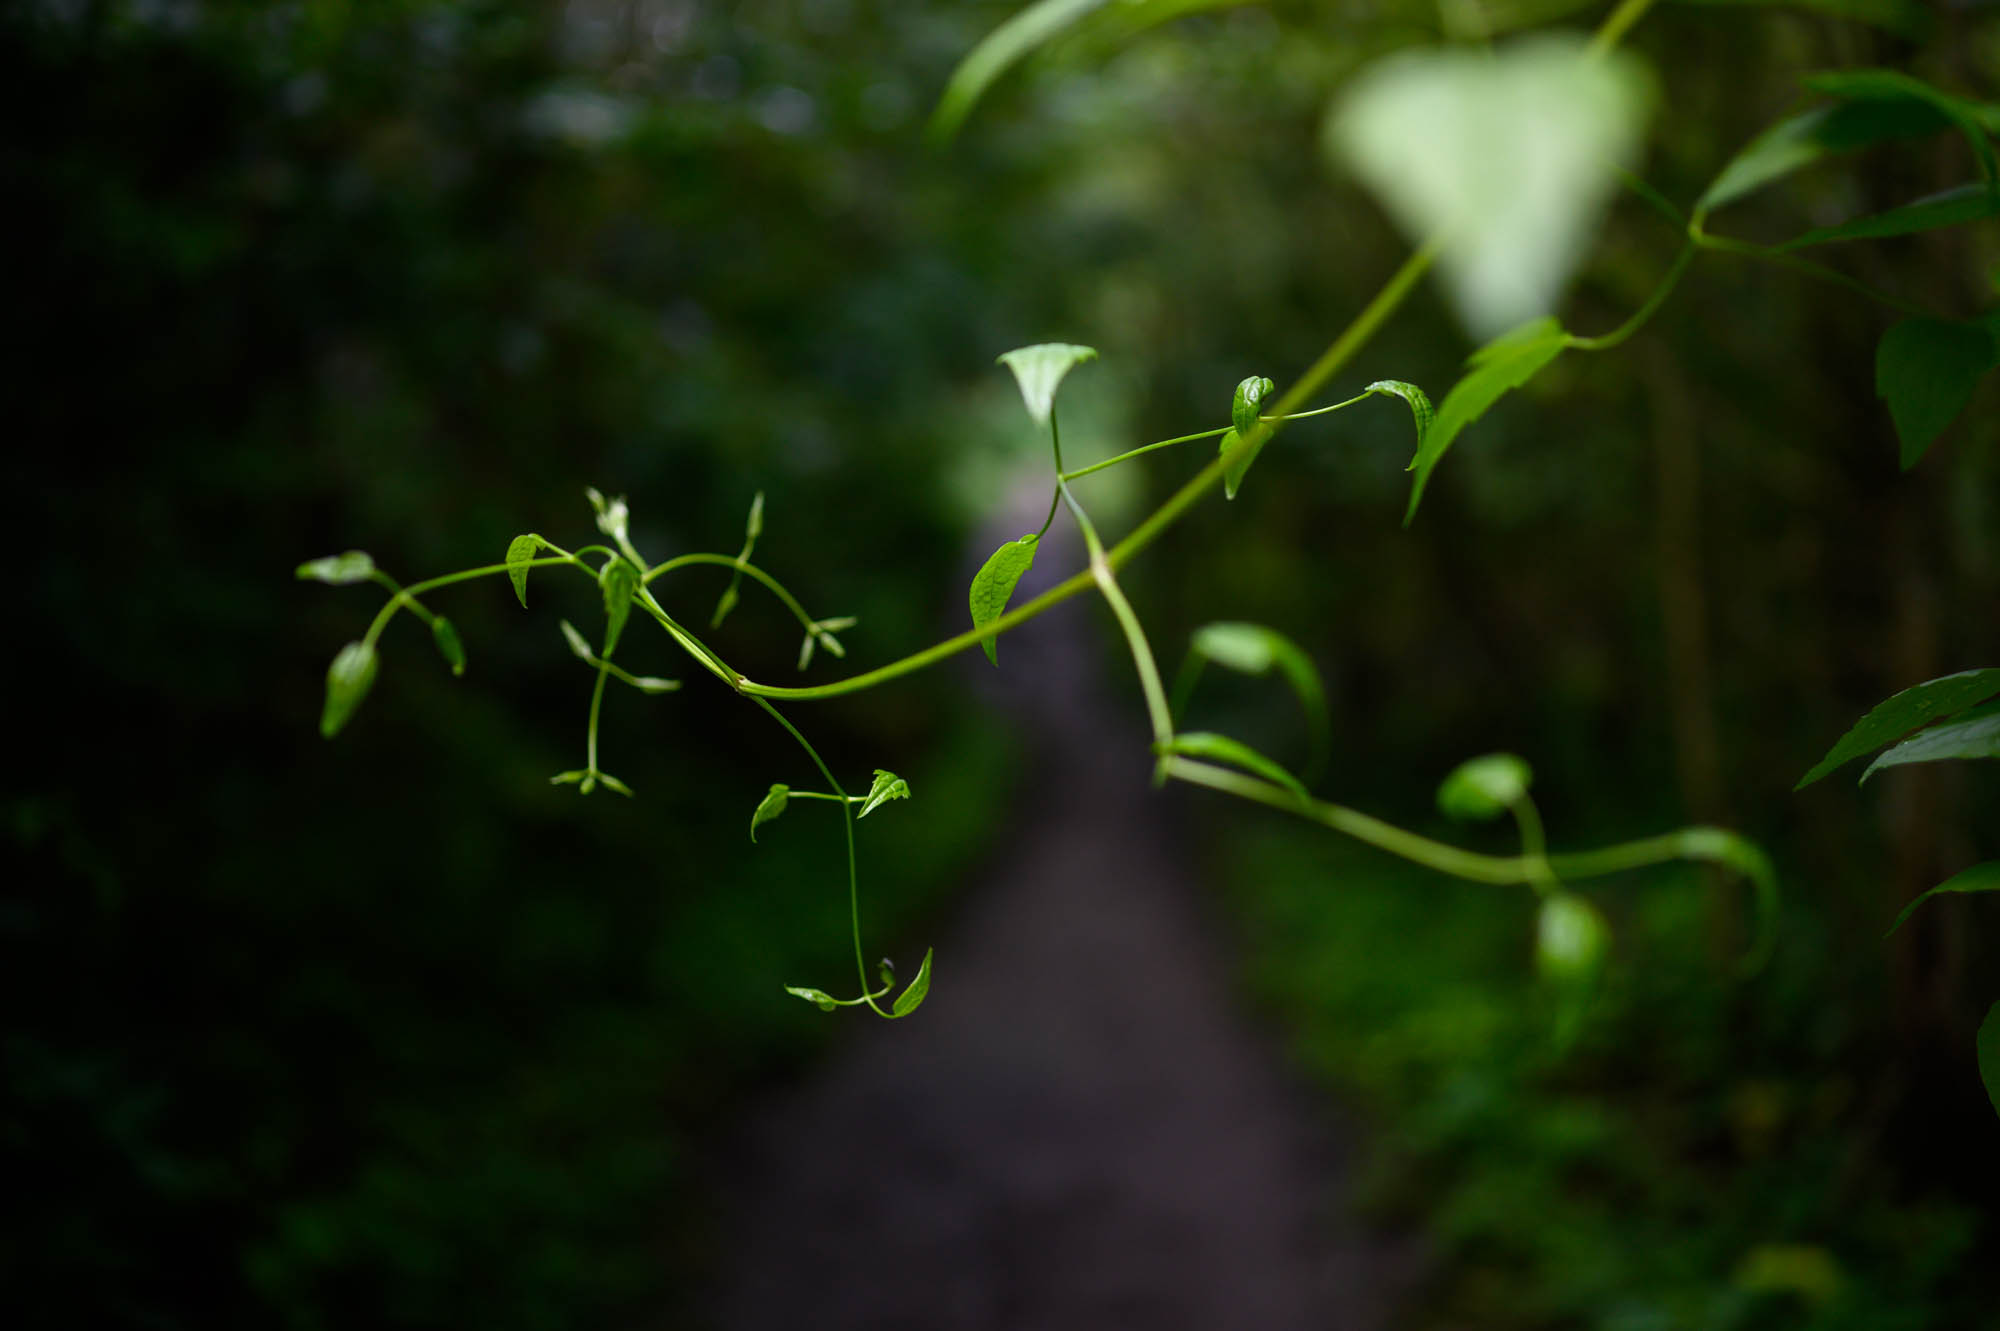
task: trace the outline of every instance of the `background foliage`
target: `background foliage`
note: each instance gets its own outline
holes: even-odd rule
[[[1402,257],[1402,241],[1318,144],[1329,94],[1372,54],[1437,35],[1432,6],[1287,4],[1203,14],[1139,35],[1088,29],[1000,81],[947,154],[922,147],[921,124],[953,64],[1007,9],[938,3],[40,3],[0,17],[1,172],[20,221],[5,357],[28,570],[8,810],[6,1140],[16,1223],[0,1271],[38,1324],[566,1326],[673,1306],[702,1252],[700,1142],[749,1081],[798,1059],[824,1027],[775,983],[841,950],[839,886],[816,846],[738,841],[749,806],[792,759],[774,732],[693,697],[614,697],[632,806],[547,788],[580,744],[583,681],[541,604],[525,618],[498,585],[449,600],[473,663],[455,683],[404,624],[364,721],[327,747],[313,733],[321,671],[364,603],[290,581],[297,560],[357,544],[401,576],[497,557],[516,530],[580,531],[584,483],[632,495],[641,546],[733,548],[751,492],[768,491],[765,558],[863,626],[848,639],[862,665],[900,654],[964,615],[960,546],[1022,454],[1040,453],[993,353],[1050,337],[1104,351],[1064,401],[1076,461],[1216,423],[1242,375],[1294,373]],[[2000,657],[2000,444],[1992,383],[1912,474],[1867,383],[1886,312],[1782,270],[1701,261],[1654,325],[1619,353],[1558,365],[1462,438],[1404,533],[1408,416],[1396,402],[1289,430],[1231,505],[1209,504],[1125,579],[1164,650],[1221,615],[1276,623],[1310,647],[1333,681],[1335,797],[1407,817],[1459,758],[1494,747],[1530,754],[1551,826],[1575,841],[1697,817],[1739,825],[1778,850],[1789,893],[1776,963],[1747,987],[1724,978],[1741,930],[1734,887],[1673,874],[1600,894],[1620,937],[1606,996],[1571,1058],[1555,1060],[1527,963],[1529,914],[1232,810],[1213,813],[1216,869],[1241,917],[1247,972],[1312,1068],[1378,1112],[1377,1208],[1432,1233],[1443,1261],[1415,1317],[1480,1325],[1971,1326],[1993,1306],[1995,1127],[1966,1053],[1996,973],[1991,901],[1941,900],[1878,942],[1905,899],[2000,847],[2000,788],[1982,763],[1790,787],[1857,714],[1900,686]],[[1668,6],[1634,34],[1668,91],[1643,173],[1683,204],[1822,67],[1889,63],[1991,101],[2000,30],[1984,10],[1892,8],[1886,27],[1768,8]],[[935,913],[987,837],[1008,748],[944,670],[815,713],[834,762],[907,774],[930,821],[869,865],[889,928]],[[1957,182],[1965,146],[1943,138],[1816,170],[1739,206],[1731,228],[1769,238]],[[1842,250],[1834,263],[1949,315],[1986,305],[2000,251],[1990,225]],[[1672,230],[1626,199],[1564,311],[1585,332],[1622,320],[1673,255]],[[1443,389],[1467,345],[1428,290],[1331,392],[1392,376]],[[1218,726],[1285,750],[1290,701],[1224,684],[1205,697]],[[738,611],[719,645],[782,668],[795,644],[776,620]],[[1536,15],[1486,7],[1452,20],[1501,30]]]

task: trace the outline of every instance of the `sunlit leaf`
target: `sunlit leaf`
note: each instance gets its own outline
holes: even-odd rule
[[[886,770],[876,769],[870,789],[856,817],[864,817],[883,804],[891,800],[912,798],[910,788],[905,780]]]
[[[1794,789],[1798,790],[1817,781],[1841,765],[1889,743],[1930,722],[1952,715],[2000,693],[2000,667],[1967,671],[1934,679],[1898,693],[1873,708],[1833,746],[1826,756],[1802,777]]]
[[[930,987],[933,956],[933,949],[927,949],[917,974],[903,992],[895,1000],[892,1006],[892,1016],[901,1017],[913,1012],[926,998]]]
[[[441,614],[433,617],[431,625],[435,644],[455,676],[463,676],[467,663],[467,657],[459,635],[451,622]]]
[[[1428,430],[1423,431],[1410,469],[1416,473],[1404,523],[1411,523],[1433,470],[1459,434],[1509,391],[1522,385],[1552,362],[1570,343],[1570,337],[1553,318],[1542,318],[1511,331],[1474,353],[1467,363],[1471,368],[1447,394]]]
[[[754,811],[750,828],[750,839],[755,843],[757,828],[781,815],[788,805],[789,787],[783,784],[772,784]]]
[[[987,88],[1016,62],[1107,2],[1103,0],[1039,0],[1019,11],[982,39],[961,61],[950,78],[934,112],[927,131],[933,142],[943,142],[952,137]]]
[[[1610,929],[1601,912],[1584,897],[1562,891],[1546,897],[1537,916],[1536,961],[1538,972],[1546,979],[1559,984],[1572,985],[1592,982],[1602,969],[1610,938]]]
[[[1182,732],[1156,746],[1158,752],[1224,763],[1237,767],[1283,787],[1301,799],[1309,799],[1309,793],[1299,780],[1279,764],[1247,745],[1230,737],[1210,732]]]
[[[1232,428],[1221,438],[1218,455],[1227,454],[1243,439],[1250,437],[1258,425],[1260,405],[1275,388],[1271,379],[1259,376],[1250,376],[1240,382],[1233,393],[1231,410]],[[1268,440],[1268,431],[1254,446],[1240,454],[1225,470],[1225,497],[1233,501],[1248,470]]]
[[[1485,820],[1498,816],[1526,795],[1532,780],[1532,770],[1524,760],[1512,754],[1497,753],[1468,760],[1448,775],[1437,791],[1437,805],[1448,817],[1466,821]]]
[[[294,572],[299,580],[311,580],[334,585],[350,585],[368,580],[373,575],[375,566],[370,555],[360,550],[351,550],[343,553],[302,563]]]
[[[639,575],[630,563],[621,558],[610,560],[601,572],[599,578],[607,616],[607,625],[603,654],[607,658],[613,653],[630,614],[633,598],[639,588]]]
[[[343,646],[329,667],[326,677],[326,688],[320,730],[323,737],[331,738],[342,729],[368,692],[376,677],[378,666],[376,651],[372,645],[364,641],[354,641]]]
[[[1982,322],[1961,323],[1927,318],[1911,318],[1891,326],[1879,341],[1876,358],[1876,393],[1886,401],[1899,438],[1901,463],[1905,470],[1917,464],[1934,440],[1967,405],[1980,379],[2000,362],[2000,339]]]
[[[1968,184],[1880,213],[1859,217],[1839,225],[1811,230],[1776,247],[1784,252],[1814,245],[1860,239],[1884,238],[1951,226],[2000,215],[2000,187],[1984,184]]]
[[[968,600],[974,629],[982,628],[991,623],[1003,613],[1019,581],[1032,565],[1038,541],[1037,535],[1029,534],[1000,546],[979,569],[971,583]],[[989,635],[981,639],[981,644],[990,662],[997,666],[997,637]]]
[[[1539,34],[1491,50],[1437,49],[1404,52],[1379,60],[1353,79],[1328,118],[1328,143],[1335,156],[1366,184],[1414,243],[1438,240],[1438,270],[1464,323],[1478,338],[1550,311],[1581,258],[1616,185],[1618,169],[1637,163],[1654,83],[1643,61],[1627,50],[1587,59],[1582,39],[1569,34]]]
[[[1979,1028],[1976,1038],[1977,1063],[1984,1086],[1996,1112],[2000,1114],[2000,1002],[1996,1002],[1989,1010]]]
[[[522,607],[527,607],[525,592],[531,562],[546,544],[538,535],[531,533],[517,536],[509,543],[505,559],[508,575]]]
[[[2000,758],[2000,700],[1971,709],[1919,732],[1878,756],[1864,771],[1860,779],[1863,783],[1878,770],[1889,767],[1933,761]]]
[[[1063,343],[1048,343],[1028,346],[1005,353],[996,359],[1013,372],[1028,412],[1038,424],[1046,425],[1049,421],[1058,387],[1069,371],[1078,365],[1097,358],[1098,352],[1092,347]]]
[[[834,1011],[838,1005],[834,999],[822,991],[814,988],[795,986],[784,986],[785,992],[816,1005],[825,1011]]]
[[[1941,894],[1966,894],[1988,892],[2000,892],[2000,859],[1976,865],[1955,875],[1918,896],[1905,907],[1884,935],[1885,938],[1895,933],[1923,902]]]

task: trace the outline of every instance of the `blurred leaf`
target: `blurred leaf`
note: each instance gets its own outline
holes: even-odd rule
[[[789,787],[783,784],[772,784],[754,811],[750,829],[750,839],[756,843],[756,831],[759,826],[776,818],[785,812],[788,803]]]
[[[1538,915],[1536,943],[1536,963],[1539,974],[1551,982],[1566,985],[1588,984],[1601,972],[1609,943],[1610,929],[1601,912],[1584,897],[1561,891],[1545,898]]]
[[[607,615],[607,627],[603,654],[607,659],[613,653],[629,617],[633,599],[640,585],[638,572],[624,558],[613,558],[598,575]]]
[[[368,580],[373,575],[375,566],[370,555],[360,550],[351,550],[341,554],[314,560],[299,565],[294,573],[299,580],[312,580],[334,585],[350,585]]]
[[[1058,387],[1069,371],[1078,365],[1098,358],[1096,349],[1075,344],[1048,343],[1028,346],[1002,354],[997,361],[1008,366],[1014,374],[1028,412],[1038,424],[1046,425],[1049,421]]]
[[[1505,393],[1521,385],[1545,368],[1569,345],[1570,337],[1553,317],[1536,320],[1508,332],[1474,353],[1467,363],[1473,368],[1449,391],[1429,429],[1420,433],[1419,447],[1409,469],[1417,473],[1403,524],[1412,522],[1429,477],[1460,431],[1483,415]]]
[[[979,42],[958,64],[947,84],[926,132],[933,143],[949,141],[987,88],[1016,62],[1107,2],[1104,0],[1037,0],[1008,19]]]
[[[546,544],[538,535],[530,533],[516,536],[509,544],[505,559],[508,575],[521,605],[525,609],[527,605],[525,593],[531,562]]]
[[[1839,225],[1808,231],[1776,247],[1783,252],[1820,244],[1859,239],[1884,238],[1966,223],[2000,214],[2000,188],[1983,184],[1968,184],[1880,213],[1860,217]]]
[[[933,955],[933,949],[927,949],[917,974],[902,994],[897,997],[892,1006],[892,1015],[896,1017],[905,1016],[914,1011],[926,998],[930,987]]]
[[[435,643],[455,676],[463,676],[467,663],[466,654],[459,635],[451,622],[443,615],[435,615],[431,625]]]
[[[1955,875],[1918,896],[1905,907],[1885,934],[1885,938],[1893,935],[1924,902],[1938,895],[1947,893],[1964,894],[2000,891],[2000,859],[1976,865]]]
[[[1437,806],[1449,817],[1463,821],[1485,820],[1497,816],[1526,795],[1532,780],[1532,770],[1524,760],[1512,754],[1497,753],[1468,760],[1447,776],[1437,791]]]
[[[1977,1061],[1983,1083],[1996,1112],[2000,1114],[2000,1002],[1996,1002],[1989,1010],[1979,1028],[1976,1039]]]
[[[594,510],[596,523],[600,531],[622,547],[628,538],[629,512],[625,499],[621,496],[608,500],[595,487],[586,487],[585,493]]]
[[[876,808],[891,800],[911,798],[911,792],[907,782],[893,773],[880,769],[876,769],[871,787],[856,818],[864,818]]]
[[[1273,381],[1266,377],[1250,376],[1241,381],[1234,390],[1231,409],[1232,427],[1220,440],[1219,455],[1228,453],[1240,440],[1249,437],[1258,425],[1260,404],[1274,389]],[[1234,500],[1243,478],[1268,439],[1268,434],[1225,469],[1225,497]]]
[[[1309,798],[1309,793],[1301,782],[1282,766],[1238,740],[1213,732],[1182,732],[1156,746],[1157,752],[1225,763],[1245,770],[1283,787],[1303,800]]]
[[[1917,0],[1681,0],[1685,3],[1717,7],[1800,7],[1837,17],[1866,23],[1911,40],[1923,40],[1935,26],[1934,14]]]
[[[814,988],[794,986],[784,986],[785,992],[809,1002],[813,1003],[825,1011],[834,1011],[838,1005],[831,997],[822,991]]]
[[[1892,325],[1879,341],[1876,358],[1876,393],[1887,402],[1900,442],[1901,465],[1906,470],[1915,465],[1937,437],[1965,407],[1981,378],[2000,362],[2000,340],[1985,323],[1963,323],[1915,317]]]
[[[375,648],[367,642],[355,641],[344,645],[331,664],[326,675],[326,689],[320,731],[323,737],[331,738],[341,730],[368,692],[376,677],[378,664]]]
[[[595,773],[596,778],[609,788],[629,798],[633,798],[633,791],[621,781],[607,773],[600,771]]]
[[[969,596],[970,613],[975,629],[986,627],[1003,613],[1020,579],[1032,565],[1038,541],[1037,534],[1027,534],[1018,540],[1004,543],[985,562],[972,580]],[[997,666],[997,642],[995,636],[986,636],[980,642],[991,663]]]
[[[1438,241],[1440,274],[1464,323],[1479,338],[1551,311],[1573,269],[1589,251],[1591,234],[1617,183],[1617,169],[1637,163],[1653,93],[1653,78],[1639,57],[1621,49],[1601,58],[1586,58],[1583,40],[1568,34],[1539,34],[1490,51],[1430,50],[1395,54],[1364,69],[1339,99],[1328,120],[1328,143],[1335,156],[1370,188],[1414,243]]]
[[[1315,770],[1322,764],[1330,742],[1330,721],[1324,686],[1319,671],[1306,651],[1290,638],[1264,625],[1239,621],[1222,621],[1203,626],[1192,637],[1191,648],[1198,657],[1243,674],[1263,676],[1276,664],[1299,700],[1307,720]]]
[[[1426,437],[1436,418],[1436,411],[1426,393],[1415,384],[1403,381],[1380,380],[1368,385],[1364,392],[1373,394],[1398,397],[1405,401],[1412,412],[1418,449],[1420,453]]]
[[[720,596],[711,617],[710,624],[711,629],[719,627],[727,616],[739,602],[739,593],[736,581],[732,579]]]
[[[1877,757],[1864,771],[1860,779],[1863,784],[1879,769],[1917,763],[1947,760],[2000,758],[2000,700],[1975,708],[1921,731]]]
[[[1929,102],[1916,100],[1870,100],[1817,106],[1778,123],[1745,146],[1723,168],[1696,203],[1697,216],[1706,215],[1824,157],[1854,151],[1878,142],[1924,137],[1950,127],[1953,122]]]
[[[738,557],[738,561],[748,561],[762,532],[763,522],[764,492],[760,490],[755,493],[746,519],[745,540]],[[719,599],[710,621],[710,628],[717,628],[739,602],[742,571],[740,565],[732,570],[731,577]]]
[[[1977,160],[1984,180],[1990,183],[2000,180],[2000,165],[1984,123],[1987,107],[1943,91],[1903,71],[1875,68],[1829,71],[1804,78],[1807,88],[1847,101],[1911,102],[1927,105],[1962,131]]]
[[[595,663],[595,656],[586,639],[566,620],[560,620],[559,626],[571,651],[580,659],[591,663]]]
[[[1933,679],[1900,692],[1874,707],[1834,745],[1827,755],[1801,778],[1794,789],[1803,789],[1847,762],[1891,742],[1932,721],[1953,714],[2000,693],[2000,669],[1990,668],[1967,671]]]
[[[765,496],[763,490],[756,491],[746,520],[746,542],[752,544],[761,536],[763,529]]]
[[[1843,1279],[1838,1263],[1831,1253],[1821,1246],[1806,1244],[1764,1244],[1751,1249],[1737,1268],[1734,1279],[1738,1288],[1755,1293],[1785,1293],[1797,1295],[1811,1304],[1825,1303],[1839,1293]]]
[[[1775,945],[1779,890],[1777,877],[1768,855],[1754,842],[1734,832],[1715,827],[1695,827],[1682,830],[1677,837],[1677,852],[1685,859],[1721,864],[1731,868],[1751,881],[1757,909],[1757,927],[1755,937],[1738,966],[1739,974],[1752,974],[1761,969]]]
[[[681,686],[680,680],[646,676],[632,676],[625,680],[644,693],[656,695],[679,690]]]

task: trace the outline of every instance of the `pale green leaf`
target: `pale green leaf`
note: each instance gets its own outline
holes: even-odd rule
[[[816,1005],[825,1011],[834,1011],[838,1005],[834,999],[822,991],[814,988],[795,986],[784,986],[785,992]]]
[[[1584,897],[1561,891],[1550,896],[1542,903],[1537,920],[1536,967],[1544,978],[1562,985],[1588,984],[1602,969],[1610,938],[1610,929],[1601,912]]]
[[[912,798],[910,788],[905,780],[886,770],[876,769],[870,789],[856,818],[866,817],[872,811],[891,800]]]
[[[1803,776],[1794,789],[1803,789],[1849,761],[1889,743],[1930,722],[1952,715],[2000,693],[2000,667],[1962,672],[1934,679],[1900,692],[1874,707],[1837,742],[1823,759]]]
[[[467,657],[459,635],[451,622],[441,614],[433,617],[431,625],[435,644],[455,676],[462,676],[466,669]]]
[[[625,499],[621,496],[607,500],[595,487],[586,487],[586,496],[593,508],[597,525],[600,531],[622,546],[628,538],[629,512]]]
[[[2000,859],[1976,865],[1959,873],[1921,894],[1907,905],[1884,934],[1885,938],[1895,933],[1923,902],[1941,894],[1966,894],[1988,892],[2000,892]]]
[[[639,588],[639,575],[630,563],[621,558],[615,558],[605,565],[599,576],[607,617],[607,625],[603,653],[607,658],[613,653],[629,617],[633,600]]]
[[[1003,613],[1021,578],[1032,565],[1038,541],[1037,535],[1029,534],[1000,546],[979,569],[971,583],[968,601],[974,629],[984,628]],[[990,662],[997,666],[997,637],[989,635],[981,639],[981,644]]]
[[[323,737],[331,738],[341,730],[369,691],[376,677],[379,662],[374,647],[366,641],[355,641],[344,645],[327,670],[325,696],[320,728]]]
[[[1880,213],[1859,217],[1839,225],[1811,230],[1776,247],[1783,252],[1820,244],[1859,239],[1885,238],[1966,223],[2000,214],[2000,187],[1986,184],[1968,184]]]
[[[755,844],[757,828],[783,814],[788,806],[789,786],[774,783],[754,810],[750,830],[750,838]]]
[[[2000,1002],[1996,1002],[1988,1011],[1977,1032],[1976,1041],[1977,1062],[1983,1084],[1996,1113],[2000,1113]]]
[[[892,1017],[903,1017],[914,1011],[926,998],[930,987],[933,956],[933,949],[927,949],[917,974],[903,992],[895,1000],[892,1006]]]
[[[1882,768],[1932,761],[2000,758],[2000,701],[1995,701],[1969,710],[1921,731],[1877,757],[1862,774],[1862,783]]]
[[[302,563],[294,572],[299,580],[311,580],[334,585],[350,585],[371,579],[375,568],[371,556],[361,550],[351,550],[343,553]]]
[[[633,791],[618,779],[599,770],[595,775],[599,782],[628,798],[633,798]]]
[[[1067,373],[1077,365],[1096,359],[1098,353],[1094,348],[1066,343],[1047,343],[1028,346],[1002,354],[997,360],[1013,372],[1028,412],[1038,424],[1047,425],[1058,388]]]
[[[1412,413],[1418,451],[1422,449],[1424,441],[1436,418],[1436,411],[1427,394],[1417,385],[1405,381],[1379,380],[1368,385],[1364,393],[1398,397],[1405,401]]]
[[[1225,763],[1249,772],[1284,788],[1304,801],[1310,794],[1299,780],[1279,764],[1247,745],[1230,737],[1210,732],[1182,732],[1155,746],[1156,752]]]
[[[1016,62],[1107,2],[1104,0],[1039,0],[1014,14],[980,41],[961,61],[950,78],[931,119],[927,133],[933,142],[949,141],[987,88]]]
[[[1328,119],[1328,145],[1336,157],[1367,185],[1414,243],[1438,241],[1438,269],[1455,307],[1475,336],[1482,337],[1552,310],[1575,266],[1589,253],[1595,227],[1617,184],[1619,168],[1636,165],[1653,96],[1653,79],[1641,59],[1625,49],[1590,59],[1579,36],[1551,33],[1527,37],[1494,50],[1438,49],[1403,52],[1378,61],[1353,79]]]
[[[1300,702],[1308,724],[1312,756],[1311,770],[1321,768],[1330,742],[1330,722],[1325,690],[1318,670],[1305,650],[1289,637],[1264,625],[1237,621],[1224,621],[1203,626],[1194,633],[1190,647],[1197,657],[1243,674],[1262,676],[1275,666],[1281,671]]]
[[[580,659],[588,663],[594,663],[595,656],[587,640],[566,620],[560,620],[559,626],[571,651]]]
[[[1964,323],[1914,317],[1891,326],[1879,341],[1876,358],[1876,393],[1886,401],[1899,438],[1901,464],[1906,470],[1916,464],[1934,441],[1968,403],[1980,379],[2000,362],[2000,340],[1984,322]]]
[[[525,592],[531,563],[546,543],[537,535],[530,533],[517,536],[509,543],[505,558],[508,575],[522,607],[527,607]]]
[[[1467,363],[1471,368],[1448,393],[1429,428],[1420,435],[1419,446],[1410,467],[1416,474],[1404,522],[1406,526],[1412,521],[1433,470],[1459,434],[1509,391],[1522,385],[1552,362],[1570,343],[1570,337],[1553,318],[1544,318],[1516,328],[1473,354]]]
[[[755,492],[746,522],[746,543],[753,544],[761,535],[763,530],[765,494],[760,490]]]
[[[1496,753],[1468,760],[1453,771],[1441,784],[1437,793],[1438,807],[1449,817],[1464,821],[1485,820],[1498,816],[1526,795],[1532,780],[1532,770],[1524,760],[1512,754]]]

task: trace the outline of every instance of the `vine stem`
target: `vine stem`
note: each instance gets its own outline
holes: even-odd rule
[[[1617,45],[1625,33],[1639,21],[1651,7],[1655,0],[1623,0],[1594,32],[1586,52],[1591,58],[1601,58]]]

